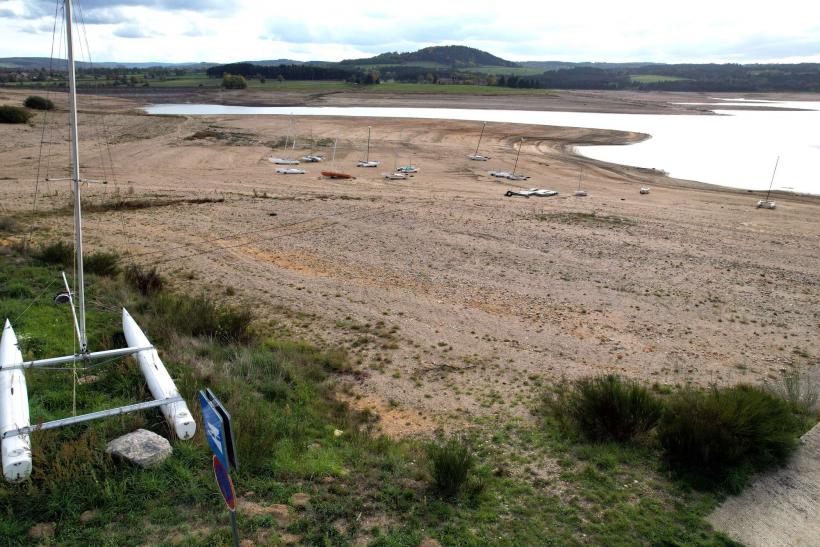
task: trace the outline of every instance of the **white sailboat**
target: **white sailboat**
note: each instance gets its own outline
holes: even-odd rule
[[[76,354],[24,362],[17,338],[10,322],[6,319],[0,341],[0,449],[4,479],[11,481],[20,481],[30,477],[32,466],[30,433],[37,430],[52,429],[125,413],[160,407],[172,431],[181,439],[191,439],[197,429],[194,419],[155,350],[131,316],[123,308],[123,329],[129,346],[121,349],[90,352],[87,344],[83,262],[81,203],[81,184],[77,122],[76,85],[72,33],[72,0],[65,0],[65,15],[68,65],[71,177],[74,202],[75,257],[77,289],[76,302],[63,273],[65,291],[54,300],[59,303],[68,303],[71,307],[79,350]],[[87,364],[93,361],[135,355],[155,400],[31,425],[29,413],[27,386],[24,370],[55,366],[67,363]]]
[[[372,127],[368,126],[368,135],[366,153],[365,159],[358,162],[356,167],[369,168],[374,168],[379,166],[381,162],[374,160],[370,160],[369,155],[370,146],[371,138],[371,128]]]
[[[776,202],[772,201],[769,199],[772,187],[776,172],[779,162],[779,155],[776,162],[768,191],[765,200],[758,200],[755,208],[770,209],[776,209]]]
[[[486,122],[484,122],[475,151],[474,153],[467,156],[469,160],[480,161],[486,161],[491,158],[487,157],[489,156],[484,156],[479,154],[479,149],[483,134],[486,127]]]
[[[512,172],[502,171],[490,171],[489,174],[494,177],[505,178],[509,180],[517,181],[521,181],[529,179],[531,177],[524,175],[516,174],[517,165],[520,157],[521,147],[524,141],[524,137],[520,139],[519,144],[517,155]]]
[[[290,158],[286,158],[274,157],[269,159],[269,161],[277,165],[299,165],[301,161]],[[286,137],[285,143],[283,147],[283,155],[286,153],[288,142],[291,139],[289,133]],[[292,156],[295,151],[296,138],[294,136],[292,144]],[[293,128],[291,124],[291,133]]]
[[[588,195],[586,191],[581,189],[581,183],[583,171],[582,167],[579,173],[578,187],[576,191],[574,192],[574,196],[579,197],[584,197]]]

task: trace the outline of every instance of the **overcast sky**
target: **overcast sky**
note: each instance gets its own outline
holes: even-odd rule
[[[274,0],[74,0],[75,11],[83,15],[92,60],[126,62],[152,61],[175,62],[203,61],[222,62],[287,58],[301,60],[335,60],[370,56],[387,51],[410,51],[432,45],[461,44],[479,48],[510,60],[702,62],[820,62],[820,1],[788,0],[764,4],[727,0],[673,2],[634,0],[549,2],[544,0],[511,2],[472,0],[419,0],[399,2],[369,0],[278,2]],[[0,57],[50,55],[56,0],[0,0]]]

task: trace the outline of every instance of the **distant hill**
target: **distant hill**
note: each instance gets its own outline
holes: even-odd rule
[[[80,61],[76,61],[77,68],[84,69],[92,67],[97,68],[138,68],[138,69],[155,67],[170,68],[181,68],[200,69],[204,70],[208,68],[216,65],[216,63],[201,62],[195,63],[139,62],[126,63],[114,62],[97,62],[91,63]],[[7,58],[0,58],[0,68],[28,70],[37,70],[52,67],[57,70],[65,67],[66,63],[66,59],[51,58],[43,57],[11,57]]]
[[[370,58],[344,60],[339,64],[358,66],[390,65],[392,66],[405,65],[432,64],[447,67],[464,68],[483,66],[518,67],[519,64],[505,60],[479,49],[462,46],[450,45],[452,46],[436,46],[424,48],[414,52],[401,53],[395,52],[384,53]]]
[[[581,67],[607,69],[625,69],[638,68],[660,64],[662,63],[642,62],[618,63],[594,62],[573,62],[551,61],[526,61],[519,64],[524,67],[538,69],[545,71],[549,71],[573,68]]]

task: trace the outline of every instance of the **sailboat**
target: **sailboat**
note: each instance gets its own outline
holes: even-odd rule
[[[10,321],[6,319],[0,339],[0,449],[4,479],[11,482],[26,480],[32,472],[31,432],[39,430],[52,429],[125,413],[160,407],[172,432],[180,439],[191,439],[195,432],[197,424],[154,348],[136,322],[124,308],[122,312],[123,329],[128,347],[114,350],[90,351],[87,338],[83,260],[81,202],[81,184],[77,118],[76,86],[72,31],[72,0],[65,0],[65,15],[68,65],[71,174],[74,208],[75,251],[77,294],[72,293],[64,272],[62,276],[65,291],[57,296],[54,302],[70,304],[79,351],[75,354],[29,361],[23,361],[17,338]],[[29,411],[27,386],[24,370],[55,366],[68,363],[88,364],[93,361],[108,360],[133,354],[138,362],[154,400],[31,425]]]
[[[484,156],[479,154],[479,149],[483,134],[486,127],[486,122],[484,122],[475,151],[474,153],[467,156],[469,160],[470,159],[476,161],[486,161],[491,158],[487,157],[489,156]]]
[[[356,167],[370,168],[374,168],[379,166],[380,162],[375,160],[370,160],[369,155],[370,146],[371,138],[371,128],[372,127],[368,126],[368,135],[366,153],[365,159],[358,162]]]
[[[779,162],[779,155],[776,162],[768,191],[765,200],[759,200],[756,205],[756,208],[771,209],[776,209],[776,202],[769,200],[770,194],[775,176],[776,172]]]
[[[517,155],[512,172],[502,171],[490,171],[489,174],[494,177],[505,178],[509,180],[520,181],[526,180],[530,178],[529,176],[521,175],[516,173],[517,166],[519,159],[522,145],[525,139],[521,138],[519,145]]]
[[[333,179],[350,179],[354,178],[351,174],[340,172],[335,170],[335,158],[338,139],[335,139],[334,141],[331,164],[331,169],[327,170],[322,170],[320,175]]]
[[[301,161],[307,163],[315,163],[323,161],[324,157],[320,155],[313,153],[313,149],[315,149],[315,141],[313,137],[313,132],[311,129],[311,136],[310,134],[311,142],[311,153],[305,155],[300,158]]]
[[[394,149],[394,165],[393,172],[387,173],[382,173],[383,178],[390,180],[406,180],[409,176],[407,173],[399,171],[398,162],[398,144]]]
[[[574,196],[579,197],[584,197],[588,195],[586,191],[581,189],[581,183],[583,171],[582,167],[579,173],[578,187],[576,191],[574,192]]]
[[[280,165],[297,165],[300,163],[299,160],[288,158],[283,158],[276,157],[272,158],[269,158],[269,161],[275,164]],[[286,135],[286,139],[283,148],[283,153],[287,150],[288,142],[291,135]],[[292,155],[295,151],[296,138],[294,136],[292,144]],[[293,127],[291,124],[291,132],[293,131]]]

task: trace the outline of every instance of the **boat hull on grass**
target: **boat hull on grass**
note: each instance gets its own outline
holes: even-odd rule
[[[155,349],[141,351],[134,354],[154,399],[159,400],[179,395],[177,388],[159,357]],[[184,401],[160,406],[169,426],[179,439],[184,440],[192,438],[196,430],[196,424],[192,415]],[[123,308],[123,331],[127,342],[130,347],[144,347],[152,345],[143,332],[127,311]]]
[[[328,178],[335,179],[352,179],[353,177],[351,174],[340,172],[325,170],[326,171],[321,171],[321,175]]]
[[[7,366],[16,365],[23,362],[17,339],[9,321],[6,320],[0,340],[0,435],[8,431],[30,426],[30,419],[26,381],[23,369],[3,370]],[[25,480],[30,476],[32,468],[32,460],[29,435],[18,435],[9,437],[0,441],[0,450],[2,454],[3,475],[7,481],[14,482]]]

